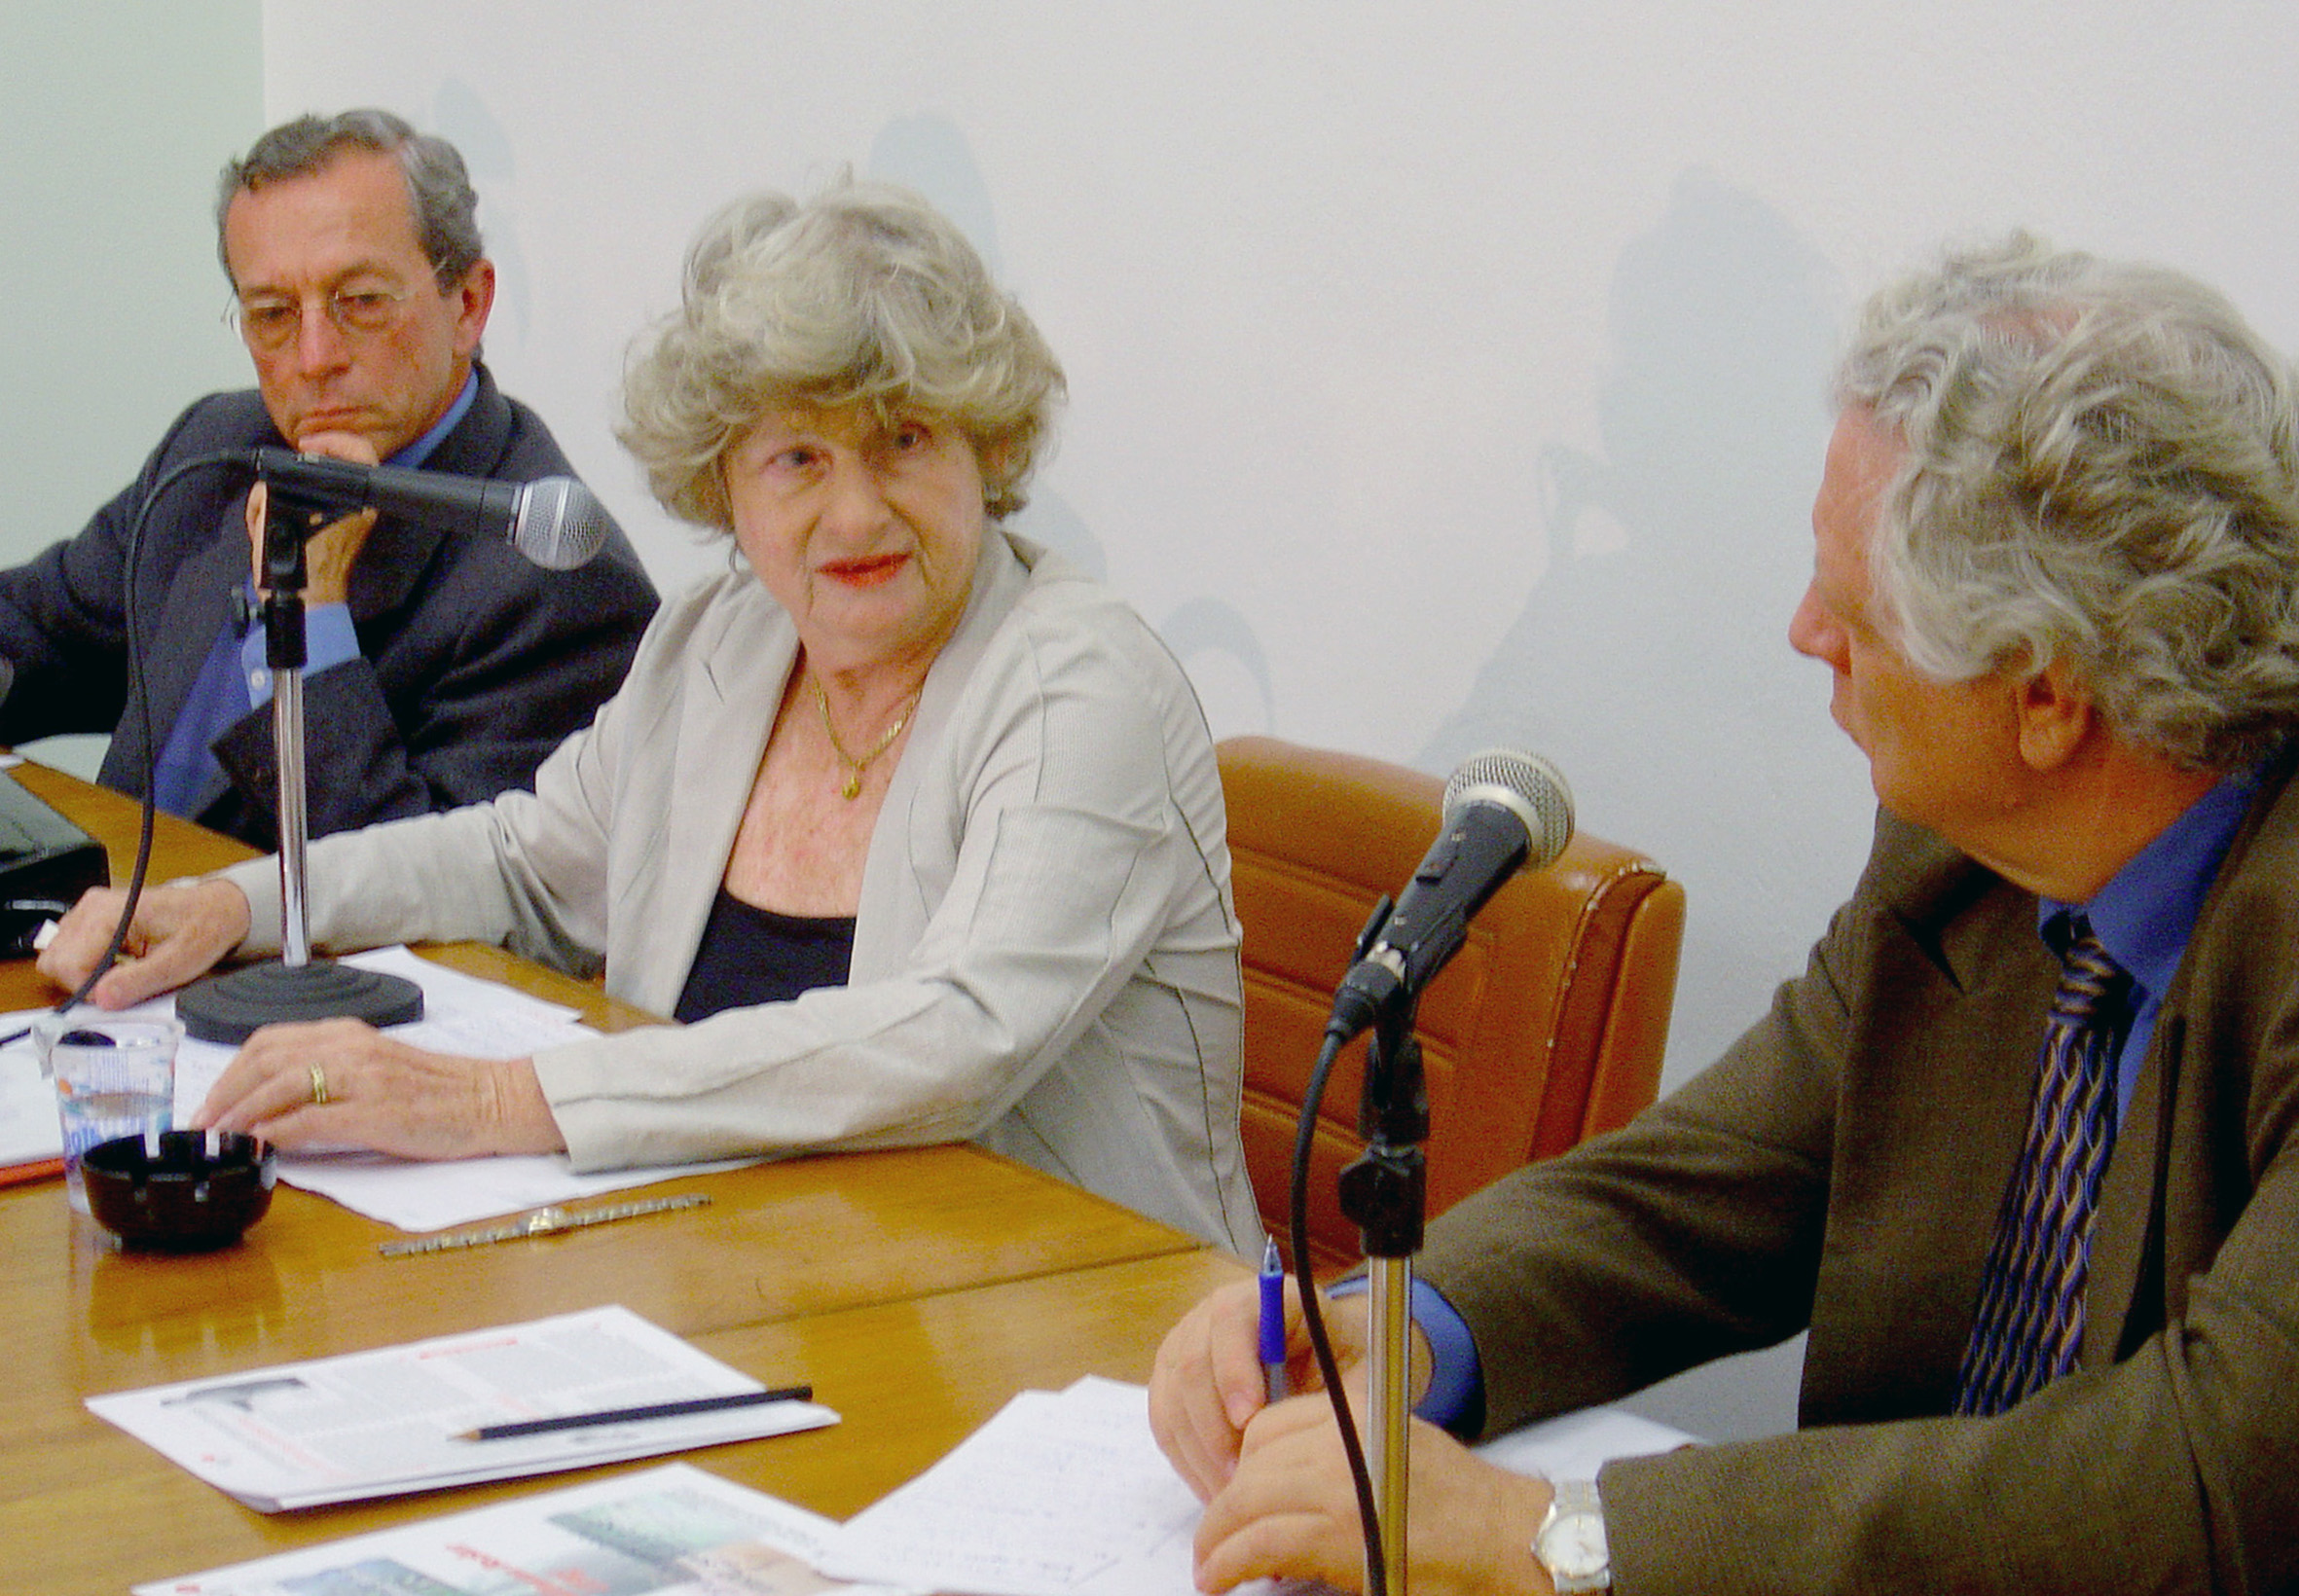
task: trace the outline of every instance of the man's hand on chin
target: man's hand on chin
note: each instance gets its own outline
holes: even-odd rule
[[[373,509],[359,511],[332,523],[306,541],[307,580],[303,598],[308,606],[346,602],[350,572],[379,517]],[[323,431],[296,440],[299,453],[318,454],[370,466],[380,463],[373,446],[364,436],[349,432]],[[264,590],[262,556],[268,494],[266,485],[258,482],[247,500],[246,523],[250,538],[253,578],[259,592]]]

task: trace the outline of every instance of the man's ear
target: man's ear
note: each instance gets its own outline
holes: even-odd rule
[[[2055,658],[2017,685],[2015,708],[2021,755],[2030,769],[2040,774],[2059,770],[2077,754],[2098,723],[2087,686],[2062,660]]]
[[[495,298],[496,272],[491,260],[482,258],[474,262],[456,288],[450,291],[456,300],[456,344],[457,353],[467,357],[476,355]]]

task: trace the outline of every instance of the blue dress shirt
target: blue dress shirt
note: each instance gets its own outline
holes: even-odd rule
[[[2258,790],[2264,766],[2226,776],[2145,847],[2088,902],[2080,905],[2046,899],[2038,902],[2039,931],[2051,946],[2062,945],[2066,920],[2082,914],[2112,960],[2133,979],[2134,1013],[2116,1061],[2115,1111],[2120,1129],[2168,990],[2220,865]]]
[[[263,628],[258,621],[237,635],[228,625],[212,647],[158,756],[154,785],[155,803],[169,813],[195,818],[229,783],[210,746],[231,725],[271,702],[274,689]],[[358,643],[347,602],[314,605],[306,610],[306,677],[358,657]],[[447,412],[425,433],[383,462],[398,467],[419,468],[467,414],[479,389],[475,369]],[[242,590],[252,603],[255,589],[251,580]]]

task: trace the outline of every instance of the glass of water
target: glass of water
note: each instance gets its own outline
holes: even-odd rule
[[[63,1144],[67,1200],[76,1212],[90,1212],[78,1168],[85,1150],[108,1140],[140,1134],[151,1140],[172,1125],[175,1057],[183,1032],[180,1022],[166,1018],[117,1018],[82,1012],[71,1015],[43,1015],[31,1027],[43,1066],[55,1084]]]

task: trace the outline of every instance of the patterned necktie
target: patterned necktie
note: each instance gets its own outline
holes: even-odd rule
[[[2074,1367],[2085,1327],[2084,1293],[2095,1204],[2116,1129],[2113,1061],[2130,1017],[2130,979],[2106,954],[2085,921],[2069,922],[2070,938],[2046,1032],[2026,1143],[1999,1217],[1986,1266],[1977,1317],[1961,1362],[1956,1413],[1983,1416],[2000,1412]]]

